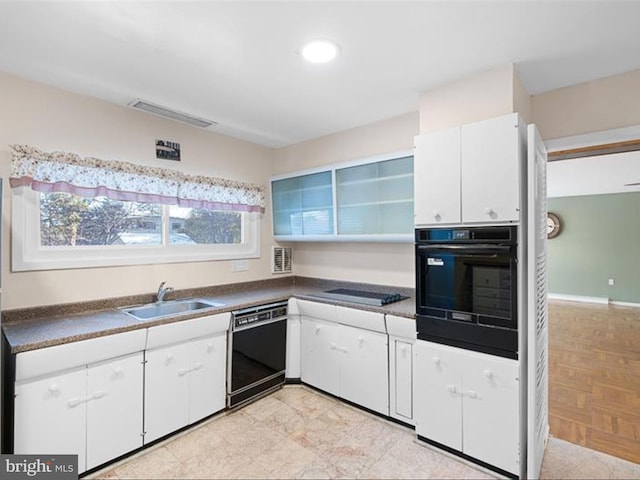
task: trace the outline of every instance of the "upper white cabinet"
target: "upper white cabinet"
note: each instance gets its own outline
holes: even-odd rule
[[[418,340],[415,345],[415,377],[416,433],[420,436],[451,448],[513,474],[519,474],[520,440],[519,367],[518,361]]]
[[[432,225],[461,223],[516,222],[520,220],[522,171],[526,154],[526,126],[517,113],[418,136],[415,140],[415,167],[414,186],[416,202],[415,209],[415,225]]]
[[[346,164],[334,165],[321,171],[297,173],[273,178],[271,183],[272,191],[273,221],[275,239],[293,241],[412,241],[413,223],[413,152],[401,152],[396,154],[384,155]]]

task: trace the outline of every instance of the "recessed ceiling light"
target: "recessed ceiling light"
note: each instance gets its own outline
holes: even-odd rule
[[[314,40],[304,45],[301,51],[303,58],[308,61],[314,63],[325,63],[334,59],[339,52],[339,48],[336,43],[328,40]]]

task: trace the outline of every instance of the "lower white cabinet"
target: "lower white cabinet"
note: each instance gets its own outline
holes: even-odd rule
[[[144,404],[145,408],[144,431],[144,443],[148,443],[225,408],[226,352],[226,337],[225,333],[153,349],[146,352],[145,389]]]
[[[389,415],[388,348],[388,337],[385,333],[360,328],[360,325],[369,325],[373,328],[384,328],[384,316],[380,314],[309,302],[299,302],[301,321],[301,379],[306,383],[362,406],[385,415]],[[324,319],[316,318],[323,315]]]
[[[439,443],[513,474],[519,474],[520,413],[519,402],[519,366],[517,361],[423,341],[416,341],[414,348],[414,394],[416,433],[420,436]]]
[[[413,348],[416,336],[416,325],[414,319],[390,315],[386,315],[386,324],[389,337],[389,372],[390,416],[410,425],[414,425],[413,406]]]
[[[79,474],[130,451],[142,446],[142,401],[143,353],[138,353],[31,380],[17,382],[15,388],[15,409],[14,454],[77,454]]]

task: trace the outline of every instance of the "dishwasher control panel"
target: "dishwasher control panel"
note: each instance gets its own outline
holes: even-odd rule
[[[283,303],[278,303],[247,308],[233,312],[233,329],[235,330],[273,321],[283,319],[287,317],[287,302],[281,302]]]

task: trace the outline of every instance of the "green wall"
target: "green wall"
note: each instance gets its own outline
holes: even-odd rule
[[[549,240],[548,282],[550,293],[602,297],[625,302],[640,303],[640,192],[554,198],[548,200],[548,210],[558,215],[562,224],[561,232],[556,238]],[[608,278],[614,278],[615,286],[608,286]]]

